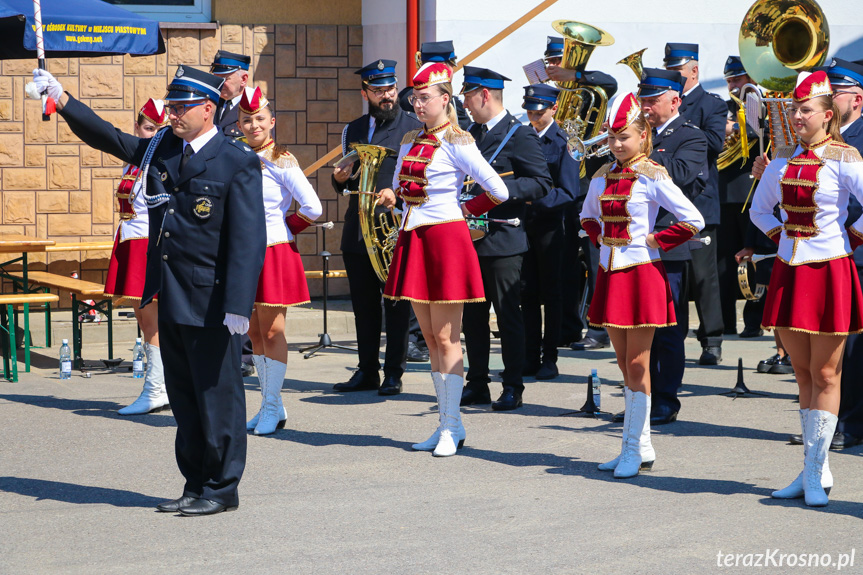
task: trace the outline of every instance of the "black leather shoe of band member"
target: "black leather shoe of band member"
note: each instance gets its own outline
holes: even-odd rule
[[[605,341],[600,341],[591,337],[585,337],[579,342],[571,344],[570,349],[574,351],[583,351],[601,349],[609,347],[609,342]]]
[[[621,411],[617,413],[615,413],[612,417],[612,422],[619,423],[623,422],[625,418],[625,411]]]
[[[157,511],[167,513],[174,513],[178,512],[180,507],[188,506],[198,499],[191,496],[181,496],[180,498],[159,503],[156,507]]]
[[[668,424],[677,421],[678,412],[674,412],[666,413],[651,414],[650,421],[651,426]]]
[[[708,346],[703,348],[702,353],[698,361],[698,365],[717,365],[722,361],[721,346]]]
[[[764,333],[763,329],[757,328],[745,328],[739,335],[740,338],[752,338],[761,337]]]
[[[794,374],[794,370],[792,365],[790,361],[790,356],[786,354],[786,355],[778,359],[769,369],[768,373],[772,374],[776,374],[789,375]]]
[[[483,391],[479,391],[469,387],[464,387],[462,393],[460,404],[462,406],[489,404],[491,403],[490,393],[487,389]]]
[[[378,391],[378,395],[385,396],[392,396],[400,394],[402,390],[402,383],[401,379],[394,376],[385,376],[383,381]]]
[[[791,434],[788,439],[789,443],[793,445],[802,445],[803,443],[803,439],[802,434]]]
[[[522,398],[522,393],[510,387],[503,388],[503,390],[498,400],[492,403],[492,410],[497,411],[509,411],[517,409],[523,405]]]
[[[255,373],[255,368],[253,363],[241,362],[241,371],[242,377],[249,377]]]
[[[536,380],[550,380],[554,379],[559,376],[559,371],[557,367],[556,363],[548,362],[544,362],[534,376]]]
[[[830,449],[833,450],[841,450],[863,444],[863,439],[844,432],[836,432],[831,442]]]
[[[377,390],[380,385],[380,377],[378,373],[367,373],[361,370],[356,370],[347,382],[334,385],[332,390],[342,392],[353,392],[360,391]]]
[[[762,360],[757,364],[756,371],[759,373],[769,373],[771,368],[780,358],[778,353],[766,359]]]
[[[211,500],[203,499],[196,499],[190,504],[179,508],[179,513],[184,516],[191,516],[189,517],[211,515],[227,511],[235,511],[239,506],[228,506]]]
[[[420,346],[413,342],[409,342],[407,350],[406,359],[409,362],[417,362],[415,363],[429,362],[430,358],[428,348]]]

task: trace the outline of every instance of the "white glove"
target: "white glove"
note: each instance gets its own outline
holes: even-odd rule
[[[227,313],[226,314],[223,323],[228,329],[231,334],[239,334],[241,335],[247,333],[249,328],[249,319],[243,316]]]
[[[33,82],[36,92],[41,94],[41,92],[47,90],[47,95],[56,102],[58,102],[63,94],[63,90],[62,86],[52,74],[46,70],[38,69],[39,68],[33,70]]]

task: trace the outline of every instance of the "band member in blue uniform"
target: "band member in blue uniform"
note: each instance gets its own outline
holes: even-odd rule
[[[218,50],[210,69],[210,73],[224,79],[214,122],[227,135],[239,139],[243,134],[237,124],[239,103],[245,88],[248,84],[251,58],[245,55],[228,52],[224,50]]]
[[[376,274],[365,245],[360,225],[358,195],[350,196],[344,219],[341,248],[348,279],[355,319],[359,360],[358,367],[348,381],[334,386],[335,391],[348,392],[368,390],[378,390],[379,395],[398,395],[402,388],[402,376],[406,367],[410,305],[407,301],[383,300],[384,318],[381,304],[384,285]],[[342,132],[343,151],[347,154],[351,143],[373,144],[397,150],[404,135],[422,125],[413,113],[403,111],[397,102],[398,93],[395,69],[397,63],[392,60],[376,60],[356,72],[362,79],[361,93],[369,108],[369,112],[348,124]],[[334,171],[332,182],[337,193],[357,190],[359,179],[350,179],[351,174],[360,167],[356,161],[352,167]],[[376,189],[391,188],[396,161],[396,157],[386,157],[378,172]],[[385,327],[387,341],[383,368],[384,378],[381,384],[379,357],[382,319],[386,322]],[[378,207],[380,214],[389,214],[386,209]]]
[[[427,63],[434,62],[444,63],[452,69],[456,66],[457,59],[452,41],[439,41],[437,42],[426,42],[422,43],[420,50],[417,54],[418,60],[417,64],[418,68]],[[462,101],[457,97],[453,97],[453,101],[457,115],[459,127],[465,130],[470,126],[471,122],[470,118],[465,110]],[[407,99],[412,95],[412,87],[408,86],[401,90],[399,94],[399,104],[403,110],[413,113],[414,108]]]
[[[699,128],[708,142],[706,187],[691,199],[705,218],[705,229],[701,231],[701,237],[711,237],[710,244],[692,252],[689,282],[700,323],[697,333],[703,351],[697,363],[703,365],[717,365],[721,360],[721,349],[723,333],[725,329],[722,319],[717,261],[717,229],[720,223],[717,159],[724,146],[726,128],[727,106],[719,96],[705,91],[699,82],[698,44],[668,43],[665,49],[664,65],[667,70],[680,72],[684,80],[679,113],[690,123]]]
[[[497,316],[504,366],[502,394],[491,408],[497,411],[515,410],[522,405],[525,340],[524,322],[521,310],[520,284],[523,255],[528,249],[527,235],[523,227],[490,221],[488,234],[474,243],[479,258],[486,298],[486,302],[465,304],[463,323],[469,366],[466,385],[462,398],[462,405],[490,403],[489,355],[490,351],[489,305],[493,303]],[[466,66],[462,92],[465,105],[475,122],[470,130],[482,155],[499,174],[513,173],[503,178],[509,192],[509,200],[487,212],[490,219],[503,220],[518,218],[524,221],[526,203],[544,198],[553,185],[536,131],[523,125],[503,107],[504,76],[489,69]],[[467,194],[483,193],[474,186]]]
[[[522,270],[522,307],[526,338],[526,360],[523,374],[541,380],[554,379],[559,373],[557,366],[557,349],[560,339],[563,306],[564,211],[573,204],[578,193],[580,164],[571,157],[567,150],[568,137],[554,121],[559,90],[546,84],[536,84],[525,87],[523,106],[531,125],[537,133],[554,186],[548,195],[527,205],[524,226],[528,236],[529,248],[525,254]],[[543,322],[542,304],[545,308]]]
[[[683,82],[680,72],[645,68],[639,87],[639,99],[650,124],[656,130],[653,136],[653,149],[650,159],[665,167],[673,181],[694,204],[706,185],[707,169],[707,141],[701,131],[678,112]],[[687,262],[691,259],[690,250],[691,241],[660,254],[674,299],[677,326],[657,328],[651,349],[650,372],[652,388],[651,425],[667,424],[676,420],[680,407],[677,392],[682,383],[685,364],[684,340],[688,329],[688,302],[685,294]],[[656,220],[655,232],[667,229],[677,223],[675,215],[661,209]]]
[[[158,296],[159,332],[167,391],[177,426],[175,449],[178,465],[186,481],[181,497],[158,505],[157,510],[192,516],[207,515],[238,508],[237,487],[244,469],[246,452],[245,397],[240,368],[240,337],[248,328],[266,244],[260,161],[248,146],[224,135],[213,123],[222,79],[207,73],[180,65],[164,99],[171,126],[150,139],[141,139],[121,132],[66,93],[49,72],[36,70],[33,77],[57,102],[58,110],[76,135],[90,146],[142,168],[142,193],[147,200],[150,224],[146,279],[141,305],[146,307]]]

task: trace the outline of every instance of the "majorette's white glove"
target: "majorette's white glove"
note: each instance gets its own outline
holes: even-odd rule
[[[39,99],[41,92],[47,90],[47,95],[56,102],[59,101],[63,93],[63,87],[52,74],[46,70],[36,68],[33,72],[33,77],[32,90],[29,83],[25,90],[29,96],[32,97],[31,92],[35,92],[36,96],[34,99]]]
[[[247,333],[249,329],[249,319],[243,316],[227,313],[226,314],[223,323],[228,329],[231,334],[239,334],[241,335]]]

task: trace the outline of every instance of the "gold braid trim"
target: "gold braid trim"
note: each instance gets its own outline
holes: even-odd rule
[[[616,223],[617,222],[629,222],[633,219],[629,216],[622,216],[602,215],[601,218],[602,222]]]
[[[612,165],[611,163],[607,163],[600,167],[594,174],[591,178],[596,178],[605,177],[610,172]]]
[[[304,221],[311,225],[313,225],[314,224],[314,220],[301,213],[302,212],[296,211],[296,215]]]
[[[818,181],[813,181],[795,178],[782,178],[779,183],[793,186],[812,187],[818,187]]]
[[[416,129],[408,132],[404,135],[401,141],[400,145],[411,144],[418,135],[421,131],[420,129]]]
[[[631,199],[631,196],[622,194],[604,194],[597,197],[600,202],[605,201],[614,201],[627,200]]]
[[[633,166],[633,170],[637,173],[645,176],[653,180],[669,180],[670,177],[665,167],[651,160],[647,159],[646,160],[638,163],[637,165]]]
[[[403,161],[410,162],[415,162],[427,164],[431,163],[431,158],[422,157],[418,156],[413,156],[407,155],[403,157]]]
[[[605,176],[609,180],[637,180],[639,175],[637,172],[633,171],[634,172],[610,172]]]
[[[402,181],[412,182],[424,185],[428,185],[428,179],[424,178],[405,174],[401,174],[397,177]]]
[[[851,233],[860,239],[863,240],[863,233],[852,227],[849,227],[848,229],[850,233]]]
[[[455,145],[469,145],[475,142],[473,137],[470,133],[459,128],[451,125],[443,135],[443,139],[449,143]]]
[[[681,226],[690,231],[695,235],[698,234],[699,230],[693,225],[687,222],[679,221],[681,222],[678,222]]]
[[[784,227],[786,231],[814,232],[818,232],[818,226],[811,226],[796,224],[791,224],[785,223]]]
[[[796,157],[789,160],[789,165],[795,165],[799,166],[810,165],[821,165],[822,161],[819,159],[814,159],[806,158]]]
[[[780,204],[780,208],[788,212],[803,213],[809,213],[816,212],[820,209],[817,206],[807,207],[790,205],[786,204]]]
[[[856,162],[863,162],[863,158],[857,149],[849,145],[832,141],[826,148],[822,154],[822,158],[825,159],[851,163]]]
[[[295,157],[289,152],[287,147],[283,145],[271,143],[270,146],[266,144],[260,148],[258,153],[266,160],[280,168],[288,168],[299,167],[299,164]]]
[[[768,231],[764,234],[771,238],[778,233],[782,232],[783,226],[781,225],[776,227]]]

